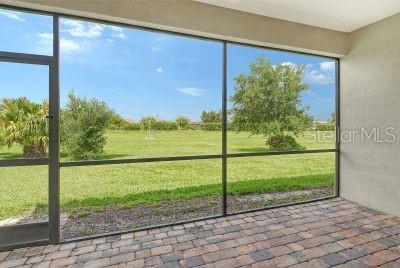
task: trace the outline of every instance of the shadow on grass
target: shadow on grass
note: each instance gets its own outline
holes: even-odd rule
[[[186,199],[191,199],[210,196],[221,195],[221,183],[178,188],[170,190],[160,190],[122,196],[108,196],[98,197],[103,194],[98,192],[98,196],[81,199],[70,200],[62,203],[62,208],[67,209],[79,207],[98,207],[110,205],[119,205],[122,207],[130,207],[138,204],[157,205],[158,202],[163,201]],[[332,186],[334,181],[334,174],[318,174],[314,175],[268,179],[248,180],[244,181],[228,182],[228,195],[246,195],[248,194],[282,192],[298,190],[304,190]]]
[[[279,150],[271,150],[267,147],[251,147],[247,148],[240,148],[233,150],[239,152],[251,153],[268,152],[280,152],[284,151],[289,152],[287,151],[292,151],[292,149]],[[305,150],[309,148],[304,148],[302,149],[293,149],[293,150],[297,151],[298,150]]]
[[[104,160],[115,159],[127,157],[132,155],[126,154],[104,154],[95,159],[96,160]],[[83,159],[74,159],[70,157],[65,153],[61,153],[60,156],[61,157],[63,161],[68,161],[81,160]]]
[[[0,155],[0,159],[6,160],[19,159],[23,158],[23,157],[22,153],[17,153],[5,152],[1,152]]]
[[[257,153],[260,152],[269,152],[270,150],[266,147],[251,147],[247,148],[240,148],[234,149],[234,151],[243,152]]]
[[[126,154],[104,154],[102,155],[96,159],[99,160],[104,160],[113,159],[127,157],[132,155]]]

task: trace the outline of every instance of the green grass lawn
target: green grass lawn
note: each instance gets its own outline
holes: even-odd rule
[[[78,207],[101,207],[105,205],[116,204],[123,206],[131,206],[139,203],[154,204],[162,200],[207,196],[221,193],[221,159],[193,160],[187,161],[75,167],[66,167],[61,169],[61,205],[63,209],[72,209]],[[272,192],[314,188],[333,185],[334,163],[334,153],[288,155],[228,159],[228,193],[240,195],[257,192]],[[154,140],[145,140],[146,133],[142,131],[108,131],[104,159],[119,158],[211,154],[219,154],[221,150],[221,134],[217,132],[195,131],[160,131],[152,133]],[[47,204],[48,192],[47,166],[34,166],[32,167],[9,167],[1,168],[0,177],[0,219],[23,214]],[[228,152],[257,152],[266,150],[264,137],[250,136],[246,133],[228,132]],[[317,142],[312,140],[312,133],[298,138],[299,142],[308,149],[334,148],[333,141]],[[11,148],[0,148],[0,160],[20,157],[21,149],[16,146]],[[62,161],[68,161],[68,158],[62,157]]]

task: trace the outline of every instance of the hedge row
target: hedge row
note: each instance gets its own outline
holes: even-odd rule
[[[218,131],[222,130],[222,123],[204,123],[200,124],[200,130],[211,131]],[[233,131],[236,130],[235,126],[234,126],[231,124],[229,122],[227,127],[229,131]]]
[[[125,122],[125,123],[118,126],[119,125],[113,125],[108,127],[108,129],[115,130],[134,130],[132,131],[139,130],[145,130],[145,128],[142,124],[138,123],[129,123]],[[156,122],[151,125],[151,129],[154,130],[178,130],[178,126],[175,122],[167,121],[159,121],[161,122]]]
[[[194,130],[198,130],[198,129],[206,131],[222,131],[222,123],[203,123],[199,125],[189,125],[188,129]],[[175,122],[169,121],[161,121],[153,124],[151,127],[152,130],[178,130],[178,127]],[[115,130],[130,130],[134,131],[141,130],[145,130],[142,124],[138,123],[125,123],[120,126],[113,125],[108,127],[108,129]],[[331,123],[326,124],[315,124],[315,130],[322,131],[335,131],[335,125]],[[228,123],[228,130],[232,131],[236,129],[234,126]]]
[[[223,128],[221,123],[203,123],[199,125],[190,125],[189,124],[188,129],[195,130],[199,130],[197,129],[208,131],[219,131]],[[138,123],[129,123],[125,123],[120,125],[111,125],[107,128],[113,130],[134,130],[132,131],[141,130],[145,130],[145,128],[142,124]],[[152,124],[151,127],[152,130],[178,130],[178,127],[176,123],[171,121],[161,121]],[[233,128],[229,126],[229,130],[233,130]]]
[[[325,124],[315,124],[315,130],[322,131],[334,131],[335,129],[335,125],[332,123],[329,123]]]
[[[200,126],[201,131],[202,130],[209,131],[218,131],[222,130],[222,124],[220,123],[204,123],[200,124]]]

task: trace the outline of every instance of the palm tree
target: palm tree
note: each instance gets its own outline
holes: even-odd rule
[[[47,118],[49,110],[49,106],[47,101],[44,101],[40,104],[29,101],[25,96],[17,99],[13,99],[5,98],[0,101],[0,144],[2,144],[10,147],[15,143],[20,144],[23,148],[23,156],[29,158],[36,158],[45,157],[49,141],[48,130],[48,122]]]

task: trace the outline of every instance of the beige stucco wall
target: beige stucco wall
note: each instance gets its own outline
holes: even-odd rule
[[[68,0],[0,0],[0,3],[14,5],[89,17],[109,20],[176,31],[210,37],[221,38],[227,40],[243,42],[254,44],[314,53],[331,56],[341,56],[346,54],[348,50],[348,39],[345,33],[286,21],[205,4],[188,0]]]
[[[342,142],[341,149],[341,183],[340,188],[341,196],[372,208],[400,216],[400,67],[400,14],[391,17],[356,31],[350,34],[351,48],[349,54],[341,59],[341,130],[359,130],[363,127],[370,131],[377,127],[382,131],[388,127],[395,127],[395,131],[391,130],[396,136],[396,143],[379,143],[368,141],[362,142],[359,136],[354,143]],[[380,139],[391,138],[382,134]],[[348,139],[344,133],[342,133],[344,139]]]

